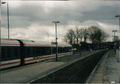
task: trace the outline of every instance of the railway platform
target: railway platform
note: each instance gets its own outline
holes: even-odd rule
[[[49,61],[46,61],[34,64],[21,67],[17,68],[11,70],[1,71],[1,78],[0,82],[3,83],[29,83],[37,79],[39,79],[45,76],[58,70],[75,62],[91,55],[97,53],[101,51],[104,51],[102,50],[98,50],[90,52],[85,52],[81,54],[82,55],[77,54],[70,56],[68,56],[60,57],[56,63],[55,59],[51,61],[47,60]]]
[[[91,82],[91,84],[95,83],[108,84],[112,83],[119,84],[120,82],[120,63],[119,58],[120,54],[119,56],[120,50],[117,50],[116,52],[116,56],[113,50],[111,50],[107,52],[100,61],[94,69],[90,75],[86,83],[86,84],[90,84]]]

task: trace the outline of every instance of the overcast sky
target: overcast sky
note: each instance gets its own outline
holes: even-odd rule
[[[118,32],[115,34],[118,35],[119,30],[119,19],[114,15],[120,15],[120,1],[16,1],[18,2],[12,1],[10,1],[8,2],[9,6],[9,16],[10,34],[10,38],[26,39],[31,40],[50,41],[48,42],[55,41],[55,25],[51,23],[53,22],[51,21],[61,21],[57,25],[58,42],[62,42],[63,38],[68,30],[68,29],[72,28],[74,29],[77,25],[79,28],[92,26],[96,26],[104,30],[108,33],[110,34],[110,41],[112,38],[113,34],[112,30],[118,30]],[[1,4],[1,37],[3,38],[7,38],[8,34],[7,19],[7,4]],[[48,36],[49,34],[49,38]]]

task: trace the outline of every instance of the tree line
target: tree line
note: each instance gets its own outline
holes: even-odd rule
[[[99,43],[104,42],[109,38],[107,37],[111,36],[102,29],[98,27],[94,26],[89,27],[87,28],[88,27],[78,28],[77,25],[74,29],[72,28],[68,30],[63,40],[63,41],[72,45],[75,44],[80,44],[78,43],[83,42],[87,43],[87,39],[88,40],[92,43]]]

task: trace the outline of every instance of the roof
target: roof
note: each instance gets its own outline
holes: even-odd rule
[[[18,44],[20,43],[16,40],[21,40],[25,45],[27,44],[31,44],[35,45],[33,44],[38,45],[36,44],[40,45],[38,44],[43,45],[50,45],[55,46],[55,44],[52,45],[51,42],[39,41],[28,40],[20,39],[13,39],[1,38],[1,43],[13,43]],[[70,44],[64,43],[58,43],[58,45],[63,46],[72,46]]]

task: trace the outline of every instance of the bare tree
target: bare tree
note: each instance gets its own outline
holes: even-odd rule
[[[93,43],[98,42],[102,42],[106,40],[109,36],[106,32],[99,28],[95,26],[92,26],[88,28],[88,32],[89,38],[92,42]]]
[[[83,37],[84,39],[84,41],[85,43],[88,36],[88,30],[84,28],[80,28],[80,30],[76,25],[75,30],[71,29],[69,29],[63,40],[63,41],[67,42],[68,39],[69,41],[69,43],[72,44],[74,43],[75,44],[76,42],[78,45],[81,40],[82,41]],[[80,40],[79,41],[79,38],[82,39]]]
[[[78,43],[79,39],[78,41],[79,37],[79,32],[80,32],[77,26],[74,28],[76,28],[75,32],[75,36],[77,41],[77,45]]]
[[[63,41],[67,43],[68,41],[68,39],[66,35],[63,40]]]
[[[81,40],[79,41],[82,41],[83,35],[83,33],[84,29],[82,28],[79,29],[79,34],[78,35]]]
[[[89,38],[92,42],[93,44],[95,37],[95,35],[94,35],[97,28],[93,26],[89,27],[88,30]]]
[[[103,30],[101,30],[101,36],[99,42],[103,42],[107,40],[110,35]]]
[[[88,29],[83,29],[83,35],[84,41],[85,43],[88,37]]]
[[[75,38],[75,33],[73,29],[71,29],[73,28],[69,29],[65,37],[64,38],[64,39],[68,39],[70,44],[72,44],[74,42]]]

